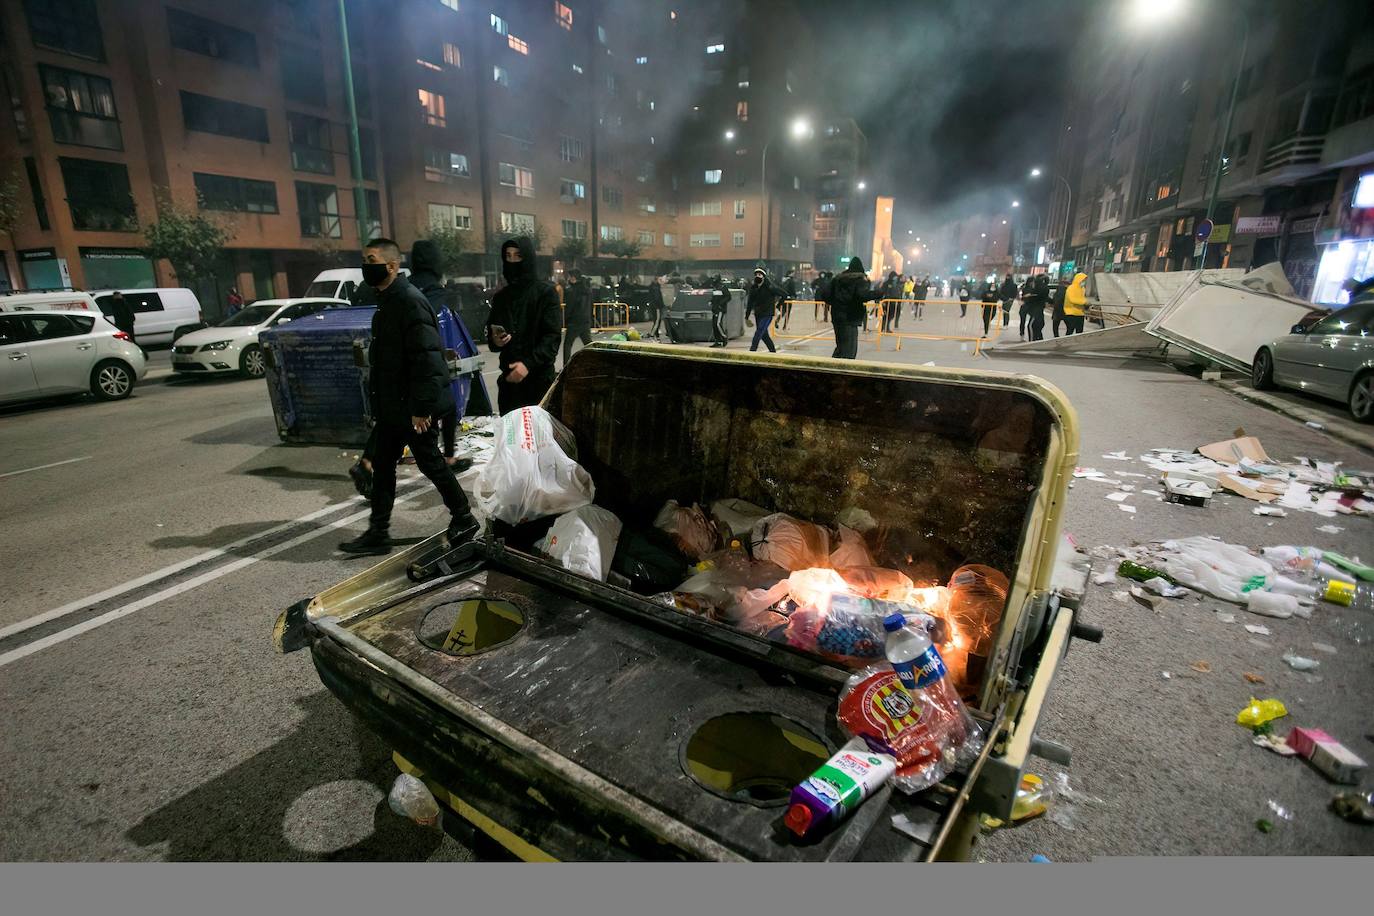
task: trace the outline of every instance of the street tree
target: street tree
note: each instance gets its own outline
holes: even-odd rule
[[[600,246],[602,255],[623,259],[626,263],[622,269],[622,273],[628,273],[629,261],[641,255],[641,245],[636,241],[625,239],[613,239],[603,242]]]
[[[158,199],[156,220],[144,228],[147,255],[155,260],[166,259],[171,265],[180,284],[189,285],[198,279],[212,276],[225,246],[234,236],[232,228],[220,221],[206,216],[198,210],[176,204],[169,196],[163,195]]]
[[[468,236],[467,232],[451,227],[436,227],[429,230],[428,237],[436,245],[439,255],[439,265],[442,275],[451,277],[459,275],[462,271],[463,260]]]
[[[589,249],[587,240],[583,238],[564,238],[553,250],[554,257],[562,263],[565,269],[575,266],[578,259],[585,258]]]

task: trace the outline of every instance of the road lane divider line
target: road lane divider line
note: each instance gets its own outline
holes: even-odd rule
[[[310,522],[362,501],[364,497],[356,496],[340,502],[334,503],[299,518],[285,522],[259,533],[246,536],[223,546],[203,553],[45,612],[0,628],[0,640],[134,590],[209,561],[228,555],[234,550],[254,541],[275,535],[301,524]]]
[[[369,507],[255,554],[215,568],[192,578],[16,648],[0,655],[0,668],[47,648],[65,641],[218,579],[268,558],[366,518],[371,513]],[[423,495],[428,488],[418,487],[410,492],[396,497],[395,503],[399,504]]]
[[[9,472],[0,473],[0,478],[5,478],[41,470],[48,469],[89,460],[92,456],[85,456],[66,460]]]

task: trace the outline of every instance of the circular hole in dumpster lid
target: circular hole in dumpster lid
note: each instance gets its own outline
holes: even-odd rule
[[[682,762],[684,770],[705,789],[724,798],[764,806],[782,805],[789,797],[792,789],[829,759],[830,752],[822,739],[797,723],[775,714],[758,712],[740,712],[718,716],[707,721],[694,731],[683,747]]]
[[[519,633],[525,622],[524,613],[514,604],[505,600],[476,596],[439,604],[429,610],[420,623],[418,635],[422,643],[431,648],[458,656],[471,656],[492,650],[509,642]]]

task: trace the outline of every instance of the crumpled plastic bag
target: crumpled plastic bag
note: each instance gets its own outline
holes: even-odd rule
[[[878,527],[878,523],[872,514],[865,510],[851,506],[840,511],[836,517],[836,524],[844,526],[865,534]]]
[[[717,548],[719,539],[714,523],[698,505],[683,507],[670,498],[655,517],[654,526],[672,537],[679,550],[691,560],[699,560]]]
[[[794,518],[784,513],[776,513],[759,520],[751,530],[751,551],[754,557],[774,563],[790,571],[829,566],[830,553],[829,532],[823,527]]]
[[[1236,717],[1236,723],[1246,727],[1254,728],[1276,719],[1282,718],[1288,715],[1288,711],[1282,701],[1273,698],[1261,700],[1252,697],[1248,706],[1240,711]]]
[[[830,556],[830,565],[838,569],[853,567],[873,567],[875,563],[863,535],[853,528],[841,525],[838,530],[838,534],[834,539]]]
[[[863,597],[904,602],[914,587],[912,580],[905,574],[897,570],[889,569],[868,564],[852,566],[838,564],[834,564],[840,577],[847,585],[850,592]]]
[[[622,527],[621,522],[611,511],[592,505],[580,507],[558,517],[549,531],[537,546],[538,551],[557,561],[564,569],[604,582],[610,570]]]
[[[676,596],[693,596],[711,609],[707,616],[736,624],[765,610],[748,601],[747,594],[752,590],[776,583],[786,575],[786,571],[767,561],[750,560],[741,550],[727,550],[706,558],[711,567],[700,571],[672,590]]]
[[[1271,573],[1270,563],[1252,555],[1242,547],[1198,536],[1162,542],[1157,551],[1159,567],[1179,584],[1223,600],[1239,604],[1246,604],[1247,585],[1254,576],[1263,577]]]
[[[440,821],[441,811],[435,798],[426,785],[419,779],[409,773],[402,773],[396,778],[388,795],[388,803],[394,813],[412,820],[422,826],[437,826]]]
[[[575,438],[569,430],[539,406],[512,411],[501,418],[501,426],[492,455],[473,480],[472,509],[479,518],[494,518],[513,525],[561,514],[593,502],[595,487],[590,474],[577,463]]]
[[[761,519],[769,515],[770,511],[742,499],[733,498],[714,501],[710,506],[711,515],[720,532],[727,537],[735,537],[747,539],[754,525]]]

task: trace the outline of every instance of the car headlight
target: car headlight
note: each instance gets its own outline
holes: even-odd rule
[[[201,352],[216,351],[224,350],[232,341],[227,340],[222,341],[217,341],[203,345],[200,349]]]

